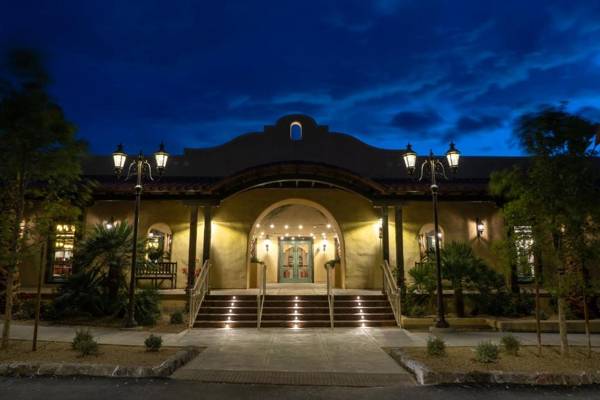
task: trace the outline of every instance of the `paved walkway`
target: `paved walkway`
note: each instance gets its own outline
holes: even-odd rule
[[[179,333],[162,334],[164,346],[200,346],[206,348],[200,355],[174,374],[174,378],[216,382],[309,384],[375,386],[411,382],[411,377],[384,350],[390,347],[425,346],[429,334],[425,332],[411,332],[397,328],[370,328],[300,329],[269,328],[265,329],[196,329]],[[100,344],[141,345],[149,333],[144,331],[103,328],[93,328],[92,332]],[[472,346],[483,340],[498,341],[503,334],[498,332],[452,332],[443,335],[448,346]],[[67,326],[41,326],[39,340],[71,342],[77,327]],[[11,336],[16,339],[32,339],[32,325],[13,324]],[[536,344],[535,333],[514,333],[525,344]],[[585,345],[585,335],[573,334],[568,336],[572,345]],[[558,334],[543,334],[544,344],[559,344]],[[592,335],[592,344],[600,348],[600,335]]]

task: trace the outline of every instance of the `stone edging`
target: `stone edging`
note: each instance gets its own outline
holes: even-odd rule
[[[180,350],[157,366],[151,367],[125,366],[101,364],[65,363],[21,362],[0,363],[0,376],[26,377],[41,376],[84,376],[107,377],[153,378],[164,378],[170,376],[174,371],[182,366],[198,355],[203,349],[192,347],[188,347]]]
[[[527,373],[500,371],[491,371],[487,372],[475,371],[465,373],[453,372],[445,372],[443,373],[434,371],[422,363],[410,357],[399,348],[388,350],[393,358],[413,374],[420,385],[455,384],[471,383],[498,384],[548,385],[565,385],[574,386],[594,384],[600,384],[600,370],[592,373],[584,372],[567,374],[537,373]]]

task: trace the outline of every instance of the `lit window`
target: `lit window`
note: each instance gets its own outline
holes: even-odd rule
[[[71,275],[72,271],[73,256],[74,252],[75,234],[76,229],[74,225],[58,224],[55,232],[54,253],[52,262],[51,275],[52,280],[57,281],[65,280]]]
[[[531,226],[515,226],[513,229],[516,253],[517,275],[519,281],[528,282],[532,280],[535,276],[535,269],[534,262],[535,262],[533,250],[534,241]]]

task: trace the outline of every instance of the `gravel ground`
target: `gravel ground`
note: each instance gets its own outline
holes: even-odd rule
[[[510,356],[501,351],[499,360],[495,363],[483,364],[475,360],[474,347],[446,347],[446,357],[428,357],[425,348],[403,348],[402,350],[407,354],[426,365],[433,370],[439,372],[457,372],[461,373],[473,371],[486,371],[499,370],[517,372],[577,373],[579,371],[600,371],[600,353],[593,351],[592,358],[586,358],[587,352],[586,347],[571,347],[569,357],[561,357],[559,348],[554,346],[543,346],[542,356],[538,358],[536,346],[525,346],[520,349],[518,356]],[[600,392],[598,398],[600,399]]]
[[[172,355],[179,349],[163,347],[159,352],[147,352],[144,347],[136,346],[99,345],[99,354],[96,356],[90,356],[82,357],[76,352],[72,350],[70,344],[66,343],[48,342],[38,342],[38,349],[35,353],[31,351],[31,341],[11,341],[9,349],[0,351],[0,363],[11,361],[40,362],[70,362],[92,364],[103,364],[127,366],[154,366],[158,365]]]

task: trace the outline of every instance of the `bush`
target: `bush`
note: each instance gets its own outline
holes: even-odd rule
[[[173,324],[182,324],[184,321],[184,316],[182,311],[174,311],[170,316],[170,323]]]
[[[138,324],[148,326],[154,326],[160,317],[160,297],[158,291],[152,288],[147,288],[136,293],[135,298],[135,319]]]
[[[510,335],[503,336],[501,340],[501,343],[503,348],[506,353],[510,355],[517,356],[520,348],[520,343],[519,339],[518,339],[512,335],[508,334]]]
[[[446,355],[446,348],[444,340],[440,338],[434,337],[429,337],[427,340],[427,355],[433,357],[441,357]]]
[[[146,338],[145,341],[146,350],[150,352],[158,352],[162,345],[162,337],[151,334],[151,335]]]
[[[492,363],[497,361],[499,357],[499,347],[491,342],[481,342],[476,346],[475,353],[475,357],[478,362],[483,363]]]
[[[90,331],[86,329],[87,330],[77,330],[74,338],[72,342],[72,349],[79,352],[81,356],[94,355],[98,355],[98,346],[97,342],[93,338],[93,336]]]

